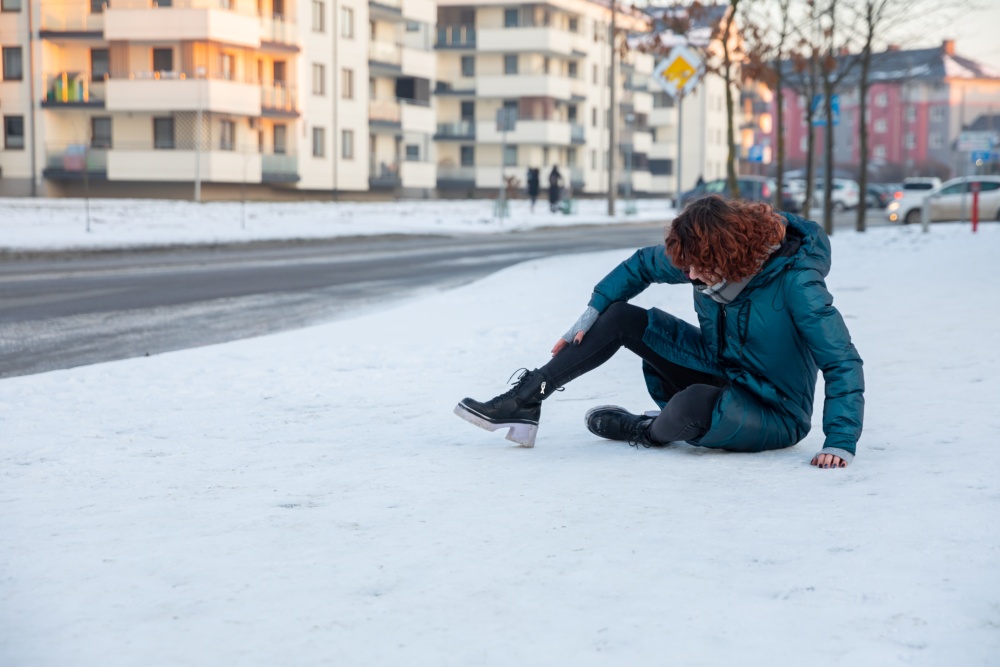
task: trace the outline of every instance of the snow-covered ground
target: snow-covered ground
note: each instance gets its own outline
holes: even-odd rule
[[[509,218],[495,218],[493,200],[431,200],[380,202],[217,202],[200,204],[173,200],[94,199],[88,203],[81,199],[22,199],[0,198],[0,250],[51,250],[207,244],[271,240],[311,239],[388,234],[502,233],[541,227],[665,221],[675,216],[669,200],[647,199],[636,201],[637,213],[625,216],[626,204],[619,200],[616,217],[607,216],[607,200],[577,200],[574,214],[550,213],[547,200],[540,199],[532,213],[527,199],[510,201]],[[87,207],[91,228],[87,230]]]
[[[553,341],[583,310],[592,285],[631,250],[531,261],[470,285],[333,324],[224,345],[0,381],[0,666],[165,665],[764,665],[996,665],[1000,650],[1000,446],[1000,353],[996,343],[1000,322],[994,290],[1000,226],[936,225],[928,235],[915,228],[886,228],[834,236],[834,270],[828,281],[864,358],[868,390],[866,428],[852,467],[819,471],[807,464],[823,442],[818,409],[813,433],[794,449],[748,456],[680,446],[641,450],[592,437],[582,425],[585,409],[602,402],[649,410],[637,359],[625,352],[546,402],[536,448],[523,450],[450,414],[459,398],[494,396],[517,367],[542,364]],[[635,300],[692,316],[689,289],[658,285]]]

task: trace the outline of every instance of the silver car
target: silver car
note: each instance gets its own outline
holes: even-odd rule
[[[889,221],[905,224],[919,224],[921,220],[923,200],[927,198],[932,222],[944,221],[971,220],[972,197],[970,184],[978,184],[979,192],[978,214],[979,220],[1000,220],[1000,176],[967,176],[949,180],[930,190],[920,191],[905,191],[901,198],[893,201],[886,207],[886,214]]]

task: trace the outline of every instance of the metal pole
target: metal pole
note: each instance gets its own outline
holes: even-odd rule
[[[608,158],[608,207],[607,214],[612,217],[615,215],[615,203],[617,192],[617,184],[615,180],[615,163],[617,158],[616,139],[616,129],[617,119],[616,108],[617,104],[616,97],[616,42],[615,38],[617,29],[615,0],[610,0],[611,20],[609,33],[610,51],[609,87],[610,93],[610,106],[608,112],[609,139]]]
[[[195,143],[195,152],[196,158],[195,171],[194,198],[195,202],[201,202],[201,178],[200,171],[201,151],[202,129],[203,116],[202,107],[202,87],[204,83],[204,68],[199,67],[196,71],[198,89],[197,96],[196,126]]]
[[[83,174],[85,194],[85,206],[86,228],[86,232],[90,234],[91,228],[90,221],[89,192],[89,146],[85,146],[84,153],[84,157]]]
[[[32,197],[37,196],[36,120],[35,75],[33,5],[35,0],[28,0],[28,49],[29,71],[29,97],[30,145],[30,158],[31,180],[30,193]]]
[[[676,185],[675,208],[680,210],[681,206],[681,162],[682,140],[682,108],[684,96],[682,93],[678,95],[677,104],[677,149],[675,169],[676,169]]]
[[[506,155],[507,117],[507,113],[505,109],[501,110],[502,131],[501,170],[501,174],[498,204],[497,216],[500,221],[504,219],[505,203],[505,189],[506,183],[505,179]]]

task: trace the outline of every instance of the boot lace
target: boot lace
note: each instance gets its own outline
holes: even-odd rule
[[[521,368],[513,372],[507,381],[509,385],[515,376],[518,376],[516,382],[514,382],[509,390],[499,395],[490,401],[491,404],[499,404],[508,399],[513,397],[519,390],[526,380],[531,371],[526,368]],[[564,387],[546,389],[546,393],[550,391],[564,391]]]
[[[653,420],[648,418],[639,418],[632,424],[628,426],[625,434],[626,440],[630,446],[638,448],[640,445],[646,448],[650,448],[655,444],[648,433]]]

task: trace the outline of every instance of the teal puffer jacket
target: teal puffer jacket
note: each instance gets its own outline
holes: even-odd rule
[[[798,250],[771,258],[731,304],[723,306],[694,289],[694,303],[701,329],[660,310],[651,308],[643,341],[661,356],[682,366],[727,377],[728,382],[716,404],[708,432],[690,444],[739,451],[760,451],[793,446],[809,433],[818,370],[823,370],[825,385],[823,428],[826,437],[824,451],[851,460],[862,429],[864,402],[862,361],[823,281],[832,264],[829,238],[816,223],[786,213],[786,239],[798,241]],[[640,249],[606,276],[595,288],[590,304],[602,313],[615,301],[628,301],[654,283],[688,284],[692,281],[670,262],[662,245]],[[661,381],[648,365],[643,366],[649,393],[662,409],[667,400]]]

